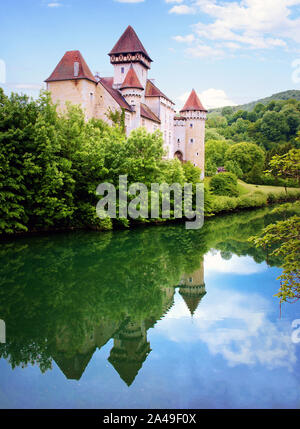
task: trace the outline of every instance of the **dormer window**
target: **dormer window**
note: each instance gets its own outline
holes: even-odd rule
[[[74,62],[74,77],[78,77],[79,73],[79,62]]]

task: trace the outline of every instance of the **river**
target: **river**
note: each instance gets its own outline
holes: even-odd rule
[[[0,317],[2,321],[2,341],[7,341],[0,345],[0,408],[298,408],[300,404],[300,339],[295,320],[300,319],[300,303],[283,305],[280,313],[279,300],[275,296],[279,287],[280,261],[267,257],[262,250],[256,249],[246,240],[275,219],[268,208],[210,219],[201,230],[185,230],[183,225],[168,225],[102,233],[94,232],[74,232],[13,239],[0,244]]]

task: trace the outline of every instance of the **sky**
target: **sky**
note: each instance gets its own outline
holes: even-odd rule
[[[241,104],[290,89],[300,89],[300,0],[99,0],[0,0],[0,84],[6,92],[22,92],[36,97],[43,86],[43,82],[51,73],[65,52],[69,50],[80,50],[93,73],[98,72],[102,77],[113,76],[108,54],[128,25],[132,25],[153,61],[149,76],[164,93],[176,103],[176,109],[181,108],[192,88],[196,90],[206,108]]]

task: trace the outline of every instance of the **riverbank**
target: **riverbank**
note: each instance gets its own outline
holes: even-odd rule
[[[280,187],[248,184],[240,180],[238,182],[238,188],[239,194],[237,197],[219,196],[213,195],[212,201],[211,214],[218,214],[247,209],[262,207],[278,203],[292,202],[300,199],[300,188],[289,188],[285,191],[285,187]]]
[[[226,216],[228,220],[228,215],[271,206],[273,205],[300,200],[300,189],[294,188],[288,188],[286,193],[282,187],[254,185],[239,181],[239,191],[240,195],[237,197],[231,197],[210,195],[212,198],[210,211],[205,212],[205,219]],[[181,219],[144,219],[131,221],[127,227],[120,223],[114,223],[110,229],[104,228],[95,228],[94,226],[84,225],[80,226],[56,228],[52,227],[36,229],[28,231],[17,231],[13,233],[0,235],[0,241],[5,241],[17,237],[39,236],[53,234],[69,233],[88,230],[100,231],[102,232],[114,230],[134,229],[147,226],[165,226],[182,222],[187,220],[183,218]]]

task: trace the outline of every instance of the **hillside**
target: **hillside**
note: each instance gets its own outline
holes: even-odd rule
[[[270,101],[277,100],[282,100],[295,99],[299,101],[300,101],[300,90],[288,90],[286,91],[280,92],[268,97],[264,98],[245,104],[236,106],[232,106],[232,107],[234,111],[243,110],[250,111],[254,108],[256,104],[261,103],[265,105],[267,105]],[[209,113],[221,113],[223,107],[221,108],[209,109]]]

